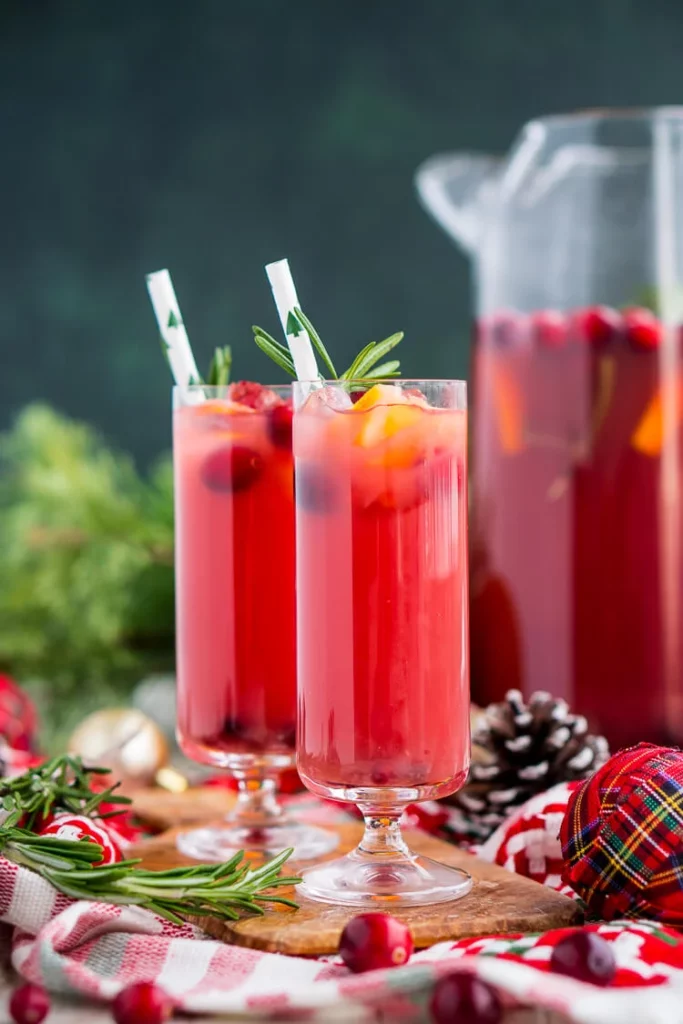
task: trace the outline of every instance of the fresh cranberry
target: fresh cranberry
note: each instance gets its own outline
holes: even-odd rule
[[[255,410],[261,411],[269,409],[280,404],[281,400],[275,392],[256,382],[248,381],[240,381],[232,384],[229,389],[228,396],[230,401],[244,405]]]
[[[293,411],[291,406],[283,403],[272,408],[268,415],[268,434],[272,443],[276,446],[290,451],[292,447],[292,435]]]
[[[503,1010],[499,999],[494,989],[477,977],[464,973],[456,973],[442,977],[437,981],[430,1003],[431,1018],[437,1024],[500,1024],[503,1018]]]
[[[567,337],[567,324],[566,317],[558,311],[548,310],[534,313],[531,320],[531,335],[534,341],[542,347],[549,349],[557,349],[565,344]]]
[[[402,922],[387,914],[379,913],[365,913],[352,918],[344,927],[340,940],[339,953],[345,965],[355,973],[398,966],[406,964],[413,952],[413,942],[409,928]]]
[[[652,350],[658,348],[662,337],[662,326],[657,318],[650,310],[642,308],[632,308],[624,311],[623,316],[627,337],[629,341],[635,348],[643,350]]]
[[[309,512],[322,514],[331,512],[335,507],[337,499],[337,489],[332,477],[327,475],[322,470],[300,467],[295,470],[295,493],[297,505]]]
[[[600,986],[608,986],[612,981],[616,972],[616,963],[611,944],[593,931],[579,929],[558,942],[554,948],[550,960],[550,967],[553,972],[565,975],[580,981]]]
[[[235,446],[229,445],[213,451],[204,461],[201,471],[201,477],[204,484],[212,490],[225,493],[238,492],[247,488],[257,480],[263,469],[263,458],[258,452],[244,446]]]
[[[46,1017],[50,1009],[50,1000],[48,994],[44,988],[27,982],[15,989],[11,996],[9,1003],[9,1010],[12,1020],[16,1024],[40,1024]]]
[[[620,315],[613,309],[606,306],[596,306],[575,312],[572,317],[572,325],[576,334],[593,348],[601,349],[607,346],[617,335],[622,325]]]
[[[112,1008],[113,1017],[117,1024],[161,1024],[165,1021],[169,1020],[173,1012],[173,1004],[171,1000],[163,990],[151,982],[140,982],[131,985],[121,991],[114,1000]]]

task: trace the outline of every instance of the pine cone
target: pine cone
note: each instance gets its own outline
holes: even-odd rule
[[[570,713],[567,702],[542,691],[534,693],[527,706],[518,690],[509,690],[503,702],[491,704],[479,715],[473,734],[473,759],[466,787],[451,797],[451,801],[467,817],[470,834],[481,840],[486,838],[520,805],[533,796],[560,782],[585,778],[606,762],[610,754],[605,737],[589,735],[586,717]]]

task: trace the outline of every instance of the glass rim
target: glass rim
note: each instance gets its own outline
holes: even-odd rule
[[[191,392],[222,391],[234,384],[239,382],[233,381],[223,385],[194,384],[180,385],[175,383],[171,385],[172,392]],[[260,382],[249,382],[258,384],[265,389],[272,390],[281,390],[291,388],[291,383],[263,384]]]
[[[345,386],[351,384],[362,384],[367,387],[377,384],[392,384],[396,385],[405,384],[462,384],[467,386],[467,380],[463,378],[408,378],[404,377],[370,378],[359,377],[346,379],[327,379],[321,378],[293,380],[291,386],[306,384],[321,384],[325,386]]]

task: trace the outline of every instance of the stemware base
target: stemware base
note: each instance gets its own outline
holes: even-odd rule
[[[385,854],[379,857],[358,848],[345,856],[305,869],[302,873],[302,881],[297,887],[298,896],[322,902],[370,908],[374,910],[435,904],[455,900],[465,896],[472,888],[472,878],[466,871],[441,864],[428,858],[410,853]]]
[[[274,854],[290,847],[294,848],[291,860],[309,860],[329,853],[337,847],[339,839],[336,833],[322,828],[305,824],[285,821],[281,824],[273,824],[263,827],[233,825],[229,824],[203,827],[179,834],[176,841],[177,848],[185,856],[206,862],[220,862],[228,860],[238,851]]]

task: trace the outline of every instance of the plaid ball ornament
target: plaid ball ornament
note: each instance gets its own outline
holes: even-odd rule
[[[642,743],[620,751],[571,794],[560,832],[564,864],[562,878],[586,903],[593,915],[604,920],[623,918],[649,918],[679,928],[683,927],[683,751]]]

